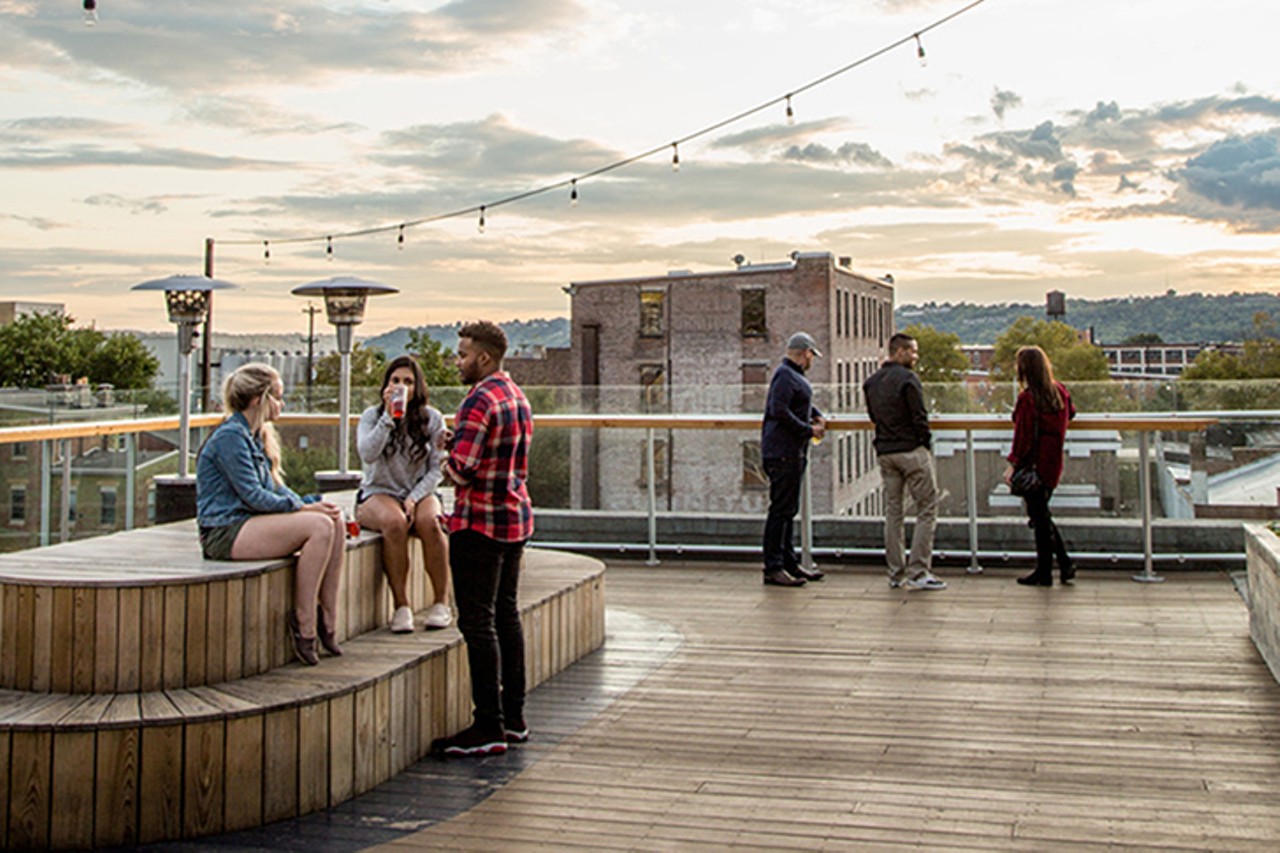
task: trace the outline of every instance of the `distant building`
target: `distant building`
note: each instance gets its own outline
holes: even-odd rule
[[[19,317],[33,315],[49,314],[61,316],[65,314],[65,305],[61,303],[52,303],[28,301],[0,301],[0,326],[12,323]]]
[[[737,269],[705,273],[679,271],[663,276],[572,283],[571,360],[568,382],[582,387],[584,412],[762,412],[771,371],[780,361],[788,335],[803,330],[813,334],[825,357],[816,360],[809,376],[816,389],[816,403],[831,414],[861,409],[860,383],[880,365],[893,327],[893,285],[853,272],[850,260],[822,252],[808,252],[779,263],[752,264],[739,257]],[[767,506],[767,482],[760,467],[759,428],[738,432],[663,430],[656,440],[659,509],[688,512],[762,512]],[[633,510],[646,506],[646,436],[612,431],[574,431],[572,507]],[[814,512],[826,514],[879,513],[883,501],[869,433],[838,433],[813,451],[811,471]]]
[[[210,383],[212,387],[211,400],[220,399],[222,380],[242,364],[257,362],[268,364],[278,370],[288,393],[305,387],[307,379],[307,336],[300,334],[224,334],[215,332],[213,338]],[[172,333],[138,333],[140,340],[159,359],[160,369],[154,381],[154,386],[175,393],[178,385],[176,336]],[[317,332],[313,353],[313,363],[336,350],[336,336]],[[201,350],[197,345],[192,384],[199,383]],[[199,397],[198,389],[193,389],[195,399]]]

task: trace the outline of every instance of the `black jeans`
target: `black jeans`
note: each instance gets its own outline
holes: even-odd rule
[[[1036,573],[1040,575],[1051,575],[1055,556],[1060,570],[1071,568],[1071,560],[1051,515],[1048,504],[1052,494],[1052,489],[1042,488],[1023,496],[1029,523],[1034,532],[1037,557]]]
[[[807,461],[806,457],[790,457],[786,458],[768,458],[761,461],[770,482],[770,501],[763,536],[764,571],[788,570],[798,567],[799,563],[794,551],[793,538],[793,522],[799,507],[801,486]]]
[[[504,721],[518,725],[522,720],[525,697],[524,644],[517,595],[524,542],[506,543],[497,541],[471,530],[451,533],[449,558],[458,612],[458,626],[467,644],[476,725],[500,731]]]

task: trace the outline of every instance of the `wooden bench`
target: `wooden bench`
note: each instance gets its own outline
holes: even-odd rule
[[[345,655],[308,668],[294,663],[282,618],[291,598],[292,560],[221,564],[200,559],[193,523],[183,522],[0,557],[0,735],[0,771],[10,783],[0,802],[0,840],[9,848],[88,847],[179,839],[247,827],[327,807],[364,792],[401,771],[426,753],[433,739],[457,731],[470,720],[470,690],[464,647],[456,628],[394,636],[384,628],[390,604],[380,564],[381,537],[367,533],[349,543],[341,606]],[[604,633],[604,565],[587,557],[529,549],[522,574],[521,602],[525,620],[527,678],[531,688],[602,644]],[[415,610],[429,605],[428,583],[419,563],[412,572],[411,597]]]

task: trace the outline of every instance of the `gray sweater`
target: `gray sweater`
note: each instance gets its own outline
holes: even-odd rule
[[[429,453],[424,459],[411,460],[406,449],[390,457],[383,452],[398,424],[388,413],[379,411],[380,406],[372,406],[362,413],[357,432],[357,450],[362,462],[363,479],[360,489],[363,494],[388,494],[399,500],[410,498],[416,502],[435,492],[441,481],[442,452],[438,446],[438,439],[445,426],[443,416],[432,406],[426,406]]]

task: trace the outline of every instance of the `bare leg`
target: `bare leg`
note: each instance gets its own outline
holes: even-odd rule
[[[357,507],[357,519],[363,527],[380,532],[383,536],[383,564],[393,598],[395,608],[409,605],[407,594],[408,560],[408,537],[409,523],[402,504],[391,496],[379,494],[370,496]]]
[[[329,553],[319,591],[319,603],[324,612],[326,625],[337,628],[337,609],[346,550],[346,533],[345,524],[342,518],[331,519],[334,529],[332,545]]]
[[[438,522],[439,514],[441,509],[439,501],[435,496],[428,496],[417,504],[413,528],[422,543],[425,570],[432,585],[434,604],[447,604],[449,571],[448,556],[448,541]]]
[[[251,560],[283,557],[298,552],[295,580],[294,607],[299,628],[303,637],[312,638],[316,637],[316,615],[317,593],[333,552],[333,540],[336,534],[336,525],[327,515],[317,512],[300,511],[291,513],[257,515],[249,519],[241,529],[232,547],[232,560]]]

